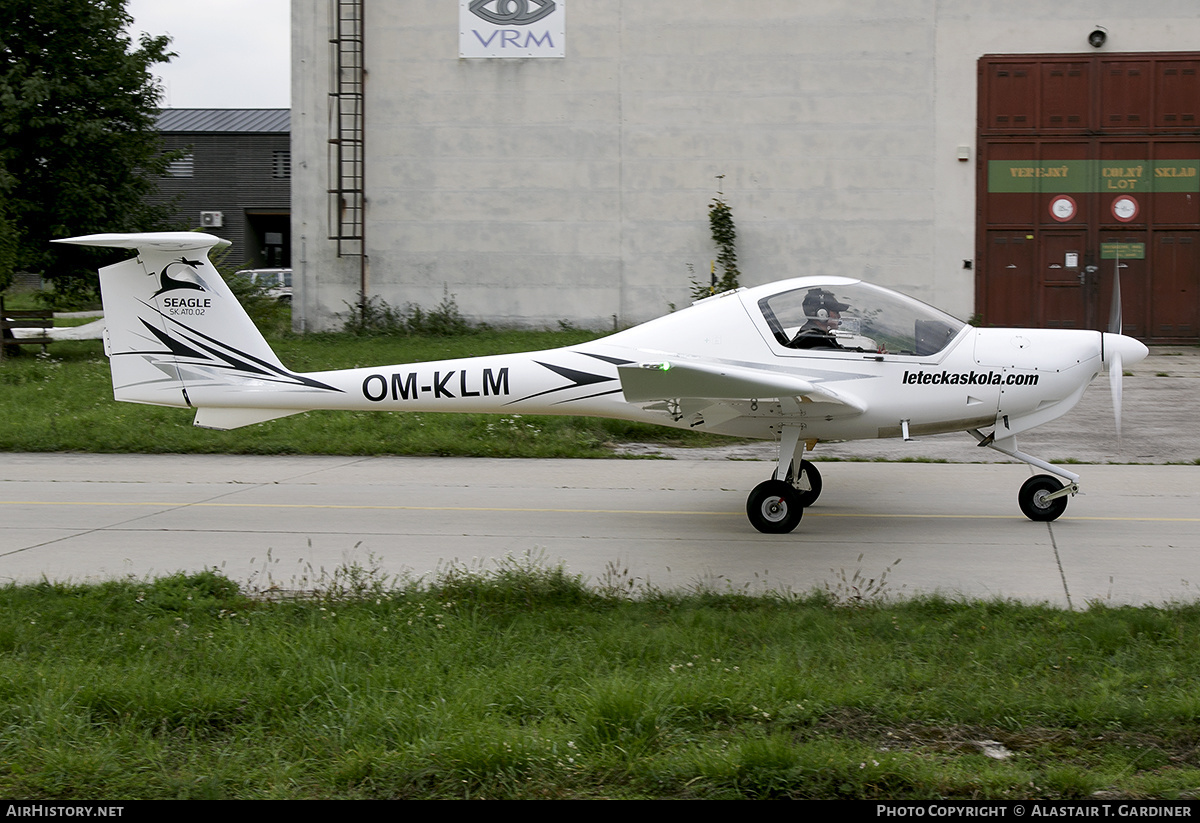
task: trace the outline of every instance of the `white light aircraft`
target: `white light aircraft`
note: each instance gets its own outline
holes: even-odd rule
[[[281,363],[207,258],[210,248],[229,242],[203,233],[94,234],[55,242],[136,249],[137,256],[99,271],[115,396],[122,401],[196,409],[195,426],[227,430],[310,410],[333,409],[585,415],[626,419],[779,442],[775,472],[748,495],[748,519],[762,533],[790,533],[821,492],[821,474],[804,455],[822,441],[900,437],[966,431],[982,445],[1050,473],[1032,476],[1018,491],[1019,508],[1032,520],[1054,521],[1078,489],[1079,476],[1018,450],[1016,436],[1069,412],[1101,369],[1109,372],[1119,435],[1122,368],[1149,354],[1143,343],[1120,334],[1119,281],[1115,281],[1111,331],[975,328],[913,298],[845,277],[806,277],[715,295],[689,308],[592,342],[546,351],[310,373],[294,373]]]

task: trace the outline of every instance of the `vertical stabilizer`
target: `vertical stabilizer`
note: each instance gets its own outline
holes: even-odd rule
[[[214,404],[212,399],[233,390],[271,390],[279,381],[292,382],[292,374],[285,369],[208,258],[211,247],[229,245],[226,240],[208,234],[189,232],[130,234],[100,234],[54,241],[69,244],[136,249],[137,257],[99,270],[106,324],[106,339],[116,400],[182,407]]]

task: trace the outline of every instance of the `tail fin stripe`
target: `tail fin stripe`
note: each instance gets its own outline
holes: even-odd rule
[[[170,352],[178,357],[186,357],[205,358],[205,355],[189,347],[149,324],[144,319],[139,318],[143,325],[164,345],[168,348]]]
[[[159,315],[191,336],[186,342],[210,353],[211,357],[196,353],[189,355],[205,359],[207,365],[214,365],[213,359],[226,361],[215,365],[255,375],[269,376],[273,374],[284,378],[288,381],[314,388],[344,393],[342,389],[337,388],[275,366],[252,355],[237,350],[164,314],[151,306]],[[169,340],[169,334],[164,333]]]

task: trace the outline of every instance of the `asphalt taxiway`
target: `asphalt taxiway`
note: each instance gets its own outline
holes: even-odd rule
[[[0,456],[0,579],[25,582],[46,579],[80,582],[131,575],[140,577],[217,567],[232,578],[259,587],[302,588],[353,563],[382,575],[428,575],[451,563],[488,570],[507,557],[558,563],[592,581],[676,589],[702,587],[803,592],[822,587],[846,597],[870,579],[876,592],[893,596],[938,591],[952,596],[1001,597],[1081,608],[1092,602],[1155,604],[1195,600],[1200,593],[1200,465],[1078,465],[1084,494],[1072,499],[1063,518],[1051,524],[1030,522],[1017,510],[1016,491],[1031,469],[1018,463],[973,464],[825,462],[823,495],[792,535],[762,535],[752,529],[744,514],[746,491],[770,473],[770,463],[732,460],[509,460],[454,458],[9,454]]]

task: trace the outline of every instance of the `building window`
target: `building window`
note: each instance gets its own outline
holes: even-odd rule
[[[189,153],[181,158],[171,161],[168,165],[166,175],[170,177],[187,178],[193,177],[194,167],[194,155]]]
[[[290,178],[291,167],[290,166],[290,151],[284,150],[282,151],[274,151],[273,156],[272,177],[279,179]]]

